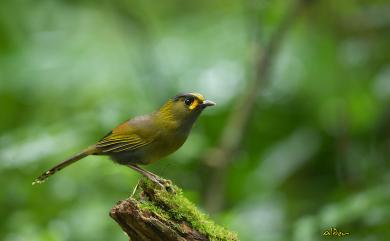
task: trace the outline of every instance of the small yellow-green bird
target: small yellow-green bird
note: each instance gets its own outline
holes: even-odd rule
[[[205,99],[200,93],[187,93],[185,94],[179,94],[170,99],[158,110],[150,114],[136,117],[125,122],[115,128],[111,131],[98,142],[90,146],[81,152],[58,164],[39,176],[33,183],[42,183],[49,177],[69,165],[89,155],[109,155],[114,162],[130,167],[153,181],[159,183],[158,176],[139,167],[138,164],[148,164],[156,161],[172,153],[182,146],[187,138],[194,123],[200,114],[206,107],[215,105],[215,103]]]

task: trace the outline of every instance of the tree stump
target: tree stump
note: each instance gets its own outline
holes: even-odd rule
[[[131,241],[192,241],[208,241],[238,241],[237,235],[216,224],[205,214],[199,211],[196,206],[183,196],[181,189],[174,185],[170,181],[166,181],[165,189],[144,178],[139,181],[140,190],[135,196],[119,202],[111,209],[110,216],[119,224],[123,231],[127,234]]]

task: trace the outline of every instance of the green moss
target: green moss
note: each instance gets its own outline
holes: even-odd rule
[[[148,210],[149,212],[153,213],[161,218],[165,220],[169,220],[170,216],[170,215],[158,206],[149,201],[144,200],[140,205],[140,208],[144,210]]]
[[[145,209],[166,220],[187,221],[194,229],[207,236],[213,241],[222,241],[239,240],[236,234],[216,224],[205,214],[199,211],[195,205],[186,198],[184,196],[181,189],[169,182],[167,186],[167,190],[161,188],[148,180],[144,179],[140,182],[140,187],[144,190],[144,194],[138,198],[141,204],[141,208]],[[178,229],[180,231],[179,226]]]

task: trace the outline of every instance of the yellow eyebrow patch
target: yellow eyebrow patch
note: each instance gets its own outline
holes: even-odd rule
[[[203,97],[204,96],[198,93],[189,93],[189,94],[194,96],[201,102],[205,101],[205,98]]]

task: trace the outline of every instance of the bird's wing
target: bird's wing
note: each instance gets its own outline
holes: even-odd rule
[[[134,151],[145,146],[149,144],[155,140],[159,134],[158,128],[155,127],[155,123],[149,114],[144,116],[140,116],[127,121],[118,126],[105,136],[99,141],[95,145],[101,154],[113,154],[123,152]]]
[[[96,148],[103,154],[118,153],[126,151],[132,151],[142,147],[148,144],[153,141],[153,138],[147,138],[149,139],[142,138],[138,135],[134,133],[130,134],[129,133],[125,134],[119,134],[111,133],[96,143]]]

